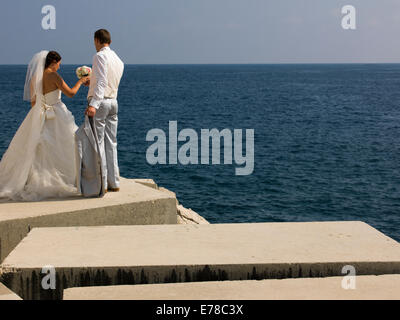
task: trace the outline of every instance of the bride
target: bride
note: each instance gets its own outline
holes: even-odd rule
[[[31,102],[32,107],[13,138],[0,163],[0,198],[17,201],[39,201],[46,198],[65,197],[77,195],[76,180],[76,167],[74,134],[77,129],[73,116],[61,100],[61,93],[72,98],[78,91],[81,86],[89,81],[88,77],[80,79],[73,88],[69,87],[57,72],[61,62],[61,56],[55,51],[42,51],[34,56],[28,67],[24,91],[24,100]]]

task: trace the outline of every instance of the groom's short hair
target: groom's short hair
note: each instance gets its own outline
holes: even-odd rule
[[[100,29],[95,32],[94,38],[98,40],[101,44],[111,44],[111,37],[110,32],[105,29]]]

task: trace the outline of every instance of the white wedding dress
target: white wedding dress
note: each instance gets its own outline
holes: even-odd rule
[[[72,114],[61,100],[61,90],[56,90],[39,97],[38,101],[25,118],[12,140],[0,163],[0,198],[17,201],[39,201],[44,199],[66,197],[77,195],[76,180],[75,140],[74,135],[77,128]]]

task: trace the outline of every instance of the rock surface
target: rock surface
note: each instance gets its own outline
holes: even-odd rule
[[[178,220],[178,224],[210,224],[208,221],[194,211],[190,209],[185,208],[181,205],[178,205],[177,208]]]
[[[275,280],[253,280],[233,281],[201,282],[166,284],[138,285],[99,287],[92,287],[72,288],[64,290],[64,300],[400,300],[400,275],[383,275],[381,276],[359,276],[355,278],[355,289],[346,289],[342,285],[343,277],[293,279]]]
[[[207,220],[191,209],[188,209],[181,205],[174,192],[167,189],[163,187],[159,187],[153,180],[149,179],[136,179],[135,181],[156,189],[160,191],[170,195],[172,197],[174,197],[178,200],[176,201],[177,207],[177,224],[211,224]]]

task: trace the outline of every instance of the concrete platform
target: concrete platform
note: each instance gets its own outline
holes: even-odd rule
[[[1,283],[0,284],[0,300],[22,300],[21,298],[6,287]]]
[[[178,225],[167,225],[103,227],[50,228],[34,229],[3,262],[2,282],[24,299],[61,299],[64,288],[87,286],[232,280],[250,280],[342,276],[342,267],[349,264],[355,267],[358,275],[400,274],[400,244],[362,222],[316,222],[314,223],[268,223],[246,224]],[[42,276],[41,267],[51,265],[56,268],[57,282],[57,290],[42,290],[40,286]]]
[[[341,286],[343,277],[315,278],[272,280],[252,280],[234,281],[200,282],[164,284],[130,285],[120,286],[71,288],[64,291],[64,300],[400,300],[400,275],[384,275],[380,276],[356,276],[356,289],[345,289]]]
[[[79,197],[57,200],[34,202],[6,202],[0,203],[0,263],[27,234],[33,228],[37,227],[90,226],[113,225],[135,225],[158,224],[177,224],[176,198],[172,195],[144,185],[141,180],[137,183],[133,180],[121,179],[121,191],[117,193],[107,193],[104,198],[85,198]],[[152,184],[149,179],[146,184]]]

